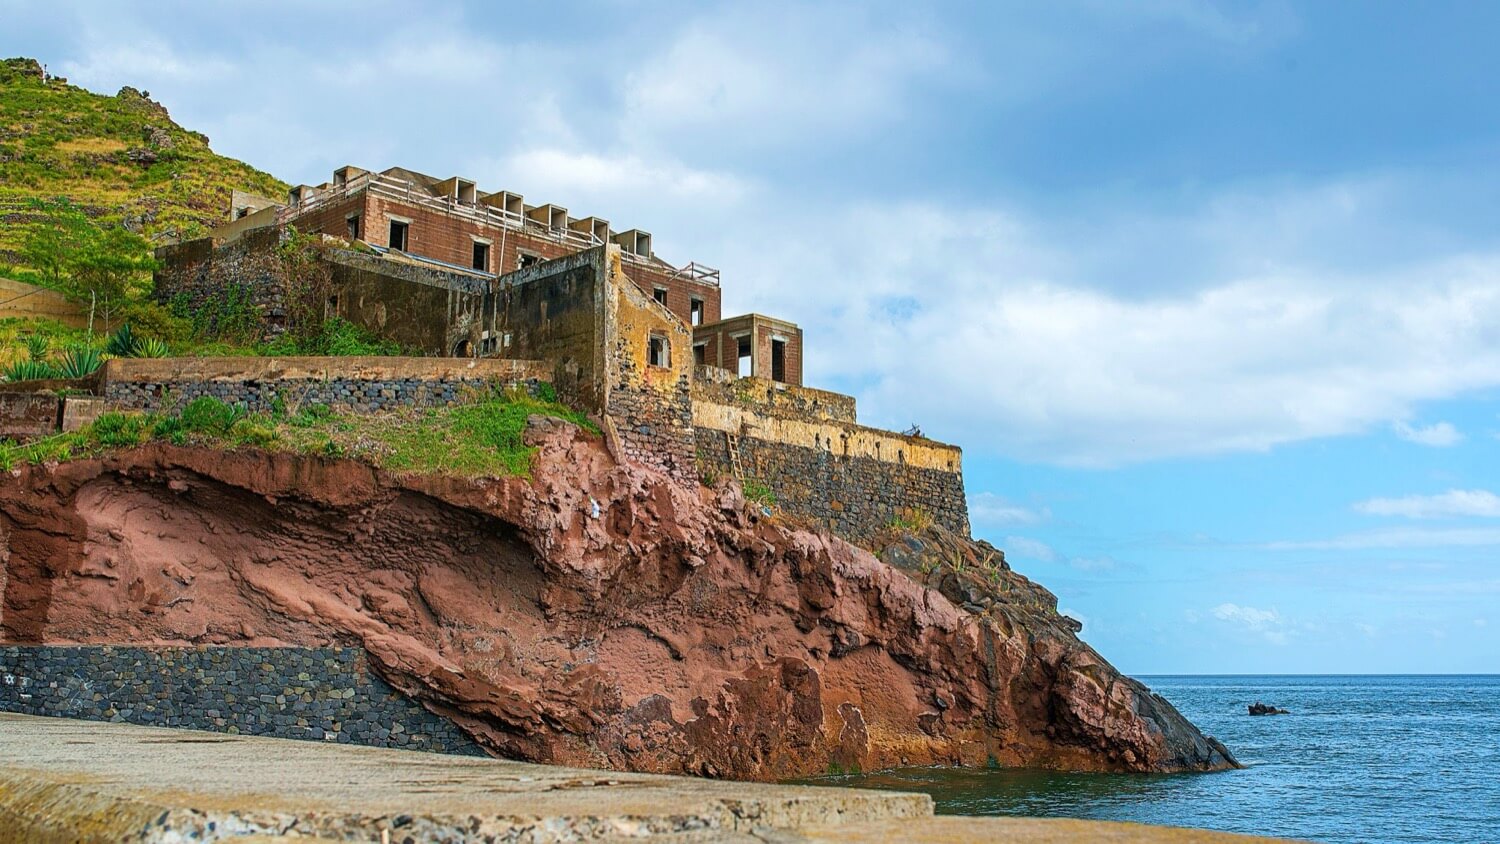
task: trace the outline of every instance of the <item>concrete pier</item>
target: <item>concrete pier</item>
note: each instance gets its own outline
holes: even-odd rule
[[[0,840],[38,842],[303,842],[320,840],[390,842],[523,842],[648,840],[670,842],[932,842],[967,841],[1250,842],[1253,838],[1129,824],[990,818],[933,817],[931,799],[924,795],[852,789],[757,784],[564,768],[497,760],[0,713]]]

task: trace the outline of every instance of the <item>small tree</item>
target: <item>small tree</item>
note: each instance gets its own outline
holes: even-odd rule
[[[157,266],[149,244],[143,237],[118,225],[102,227],[65,199],[51,202],[33,202],[33,208],[41,212],[42,220],[29,231],[22,255],[46,284],[60,289],[71,298],[89,303],[89,332],[93,334],[96,311],[102,311],[107,331],[117,309],[142,292],[151,272]]]

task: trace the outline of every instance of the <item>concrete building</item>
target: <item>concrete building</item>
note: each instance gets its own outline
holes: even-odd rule
[[[719,272],[696,262],[676,266],[656,256],[650,232],[635,228],[618,232],[603,217],[575,217],[557,204],[528,204],[521,195],[504,190],[486,193],[465,177],[438,178],[398,168],[375,172],[343,166],[328,183],[293,187],[285,202],[235,193],[227,223],[205,238],[158,249],[157,292],[162,298],[205,309],[232,290],[236,301],[253,303],[268,336],[286,329],[291,313],[340,316],[428,357],[510,359],[547,372],[561,398],[598,416],[618,455],[689,481],[734,477],[767,486],[784,510],[857,540],[871,539],[895,521],[928,517],[965,535],[969,528],[958,447],[857,424],[854,398],[803,387],[803,331],[793,322],[754,313],[723,318]],[[282,247],[293,231],[318,236],[318,284],[291,277]],[[176,392],[204,389],[184,382]]]

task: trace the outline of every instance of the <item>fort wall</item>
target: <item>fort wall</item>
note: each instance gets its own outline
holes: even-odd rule
[[[780,509],[824,527],[852,542],[866,543],[898,521],[925,518],[968,536],[969,524],[959,448],[927,439],[861,426],[852,422],[853,400],[848,398],[849,419],[832,417],[824,408],[777,398],[781,391],[761,389],[761,379],[741,379],[707,388],[694,384],[693,418],[698,466],[705,479],[736,476],[755,480],[770,489]],[[724,402],[726,390],[736,401],[732,404]]]
[[[66,645],[0,645],[0,711],[242,734],[474,755],[487,755],[456,725],[401,694],[373,673],[362,648],[70,646]]]

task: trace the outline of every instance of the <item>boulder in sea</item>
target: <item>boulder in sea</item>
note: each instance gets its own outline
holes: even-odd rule
[[[1248,706],[1248,714],[1252,716],[1269,715],[1290,714],[1289,710],[1277,708],[1276,706],[1266,705],[1258,701]]]

